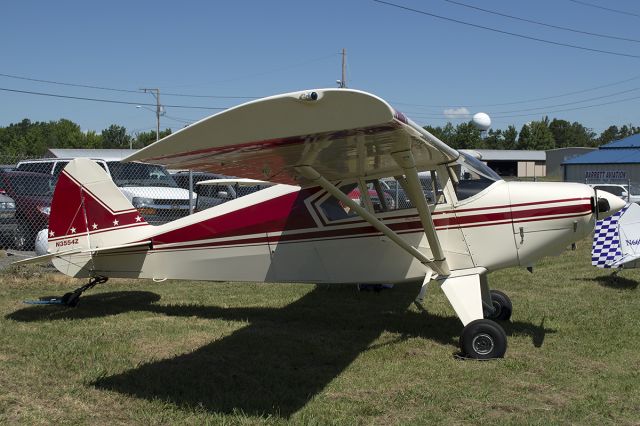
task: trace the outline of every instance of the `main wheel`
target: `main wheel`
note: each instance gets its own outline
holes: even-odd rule
[[[482,359],[503,358],[506,351],[507,345],[507,338],[505,333],[501,326],[492,320],[484,319],[478,319],[467,324],[463,330],[460,339],[460,348],[463,353],[468,356],[475,359]]]
[[[491,290],[490,292],[492,304],[494,309],[494,313],[485,316],[486,319],[501,321],[506,321],[510,319],[512,312],[512,303],[508,296],[502,292],[497,290]]]

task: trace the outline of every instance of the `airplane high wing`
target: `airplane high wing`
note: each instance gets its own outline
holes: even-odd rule
[[[321,186],[406,251],[439,275],[449,275],[449,269],[418,179],[418,171],[455,161],[460,154],[395,110],[382,99],[363,91],[340,89],[324,89],[286,94],[247,103],[217,114],[185,128],[127,157],[122,161],[138,161],[163,165],[169,168],[208,171],[301,186]],[[356,203],[333,184],[337,181],[406,175],[407,193],[418,210],[433,253],[433,259],[411,246],[363,207]]]
[[[402,175],[402,170],[389,154],[410,150],[419,170],[427,169],[431,166],[450,162],[458,158],[459,153],[413,123],[380,98],[361,91],[342,89],[325,89],[285,94],[247,103],[212,116],[185,128],[135,153],[124,160],[160,164],[173,169],[188,169],[213,172],[280,183],[304,186],[311,185],[311,181],[295,169],[300,166],[310,166],[331,182],[354,178]]]

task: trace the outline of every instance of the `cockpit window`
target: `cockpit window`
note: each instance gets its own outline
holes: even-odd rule
[[[458,200],[463,200],[471,197],[488,187],[495,182],[503,179],[498,174],[481,161],[467,154],[461,152],[460,158],[452,169],[457,181],[454,185],[455,190]]]

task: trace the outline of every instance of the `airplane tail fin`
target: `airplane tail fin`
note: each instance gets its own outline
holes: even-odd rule
[[[131,232],[134,227],[150,226],[117,187],[106,172],[96,163],[88,159],[79,158],[70,162],[59,176],[52,201],[49,225],[48,252],[53,253],[79,249],[88,249],[129,243],[136,240],[137,232]]]
[[[592,265],[602,268],[635,268],[639,266],[640,252],[640,206],[632,203],[613,215],[597,222],[595,230],[592,251]]]

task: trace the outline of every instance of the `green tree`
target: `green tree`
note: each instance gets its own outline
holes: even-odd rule
[[[452,138],[452,142],[451,146],[457,149],[476,149],[483,148],[484,144],[481,135],[481,131],[474,126],[472,122],[462,123],[455,127],[455,132]]]
[[[491,149],[503,149],[504,142],[504,138],[502,134],[502,130],[496,129],[498,130],[490,129],[487,134],[484,140],[484,144],[486,148]]]
[[[509,125],[507,129],[503,133],[503,149],[516,149],[517,145],[518,137],[518,132],[514,125]]]
[[[595,145],[595,138],[596,134],[590,129],[586,128],[581,124],[577,122],[570,123],[565,120],[554,119],[550,122],[549,127],[554,137],[556,147],[592,146]]]
[[[79,125],[67,119],[62,119],[56,122],[49,122],[46,126],[46,136],[47,148],[86,148],[85,144],[86,138]]]
[[[517,144],[516,148],[518,149],[525,150],[532,149],[530,123],[523,125],[519,133]]]
[[[85,141],[84,144],[87,149],[97,149],[102,148],[102,136],[97,134],[95,131],[92,130],[85,133],[84,137]]]
[[[518,149],[537,150],[546,150],[555,148],[555,143],[553,134],[549,128],[549,119],[546,117],[539,121],[533,121],[524,125],[521,130],[518,140]]]
[[[102,148],[112,148],[125,149],[129,148],[132,140],[130,136],[127,133],[125,127],[113,124],[108,128],[103,130],[101,135],[102,137]]]
[[[151,144],[152,143],[156,142],[156,131],[145,132],[137,133],[135,139],[133,146],[135,148],[140,148]],[[160,139],[164,138],[172,133],[172,129],[168,128],[167,129],[160,131],[159,135]]]

